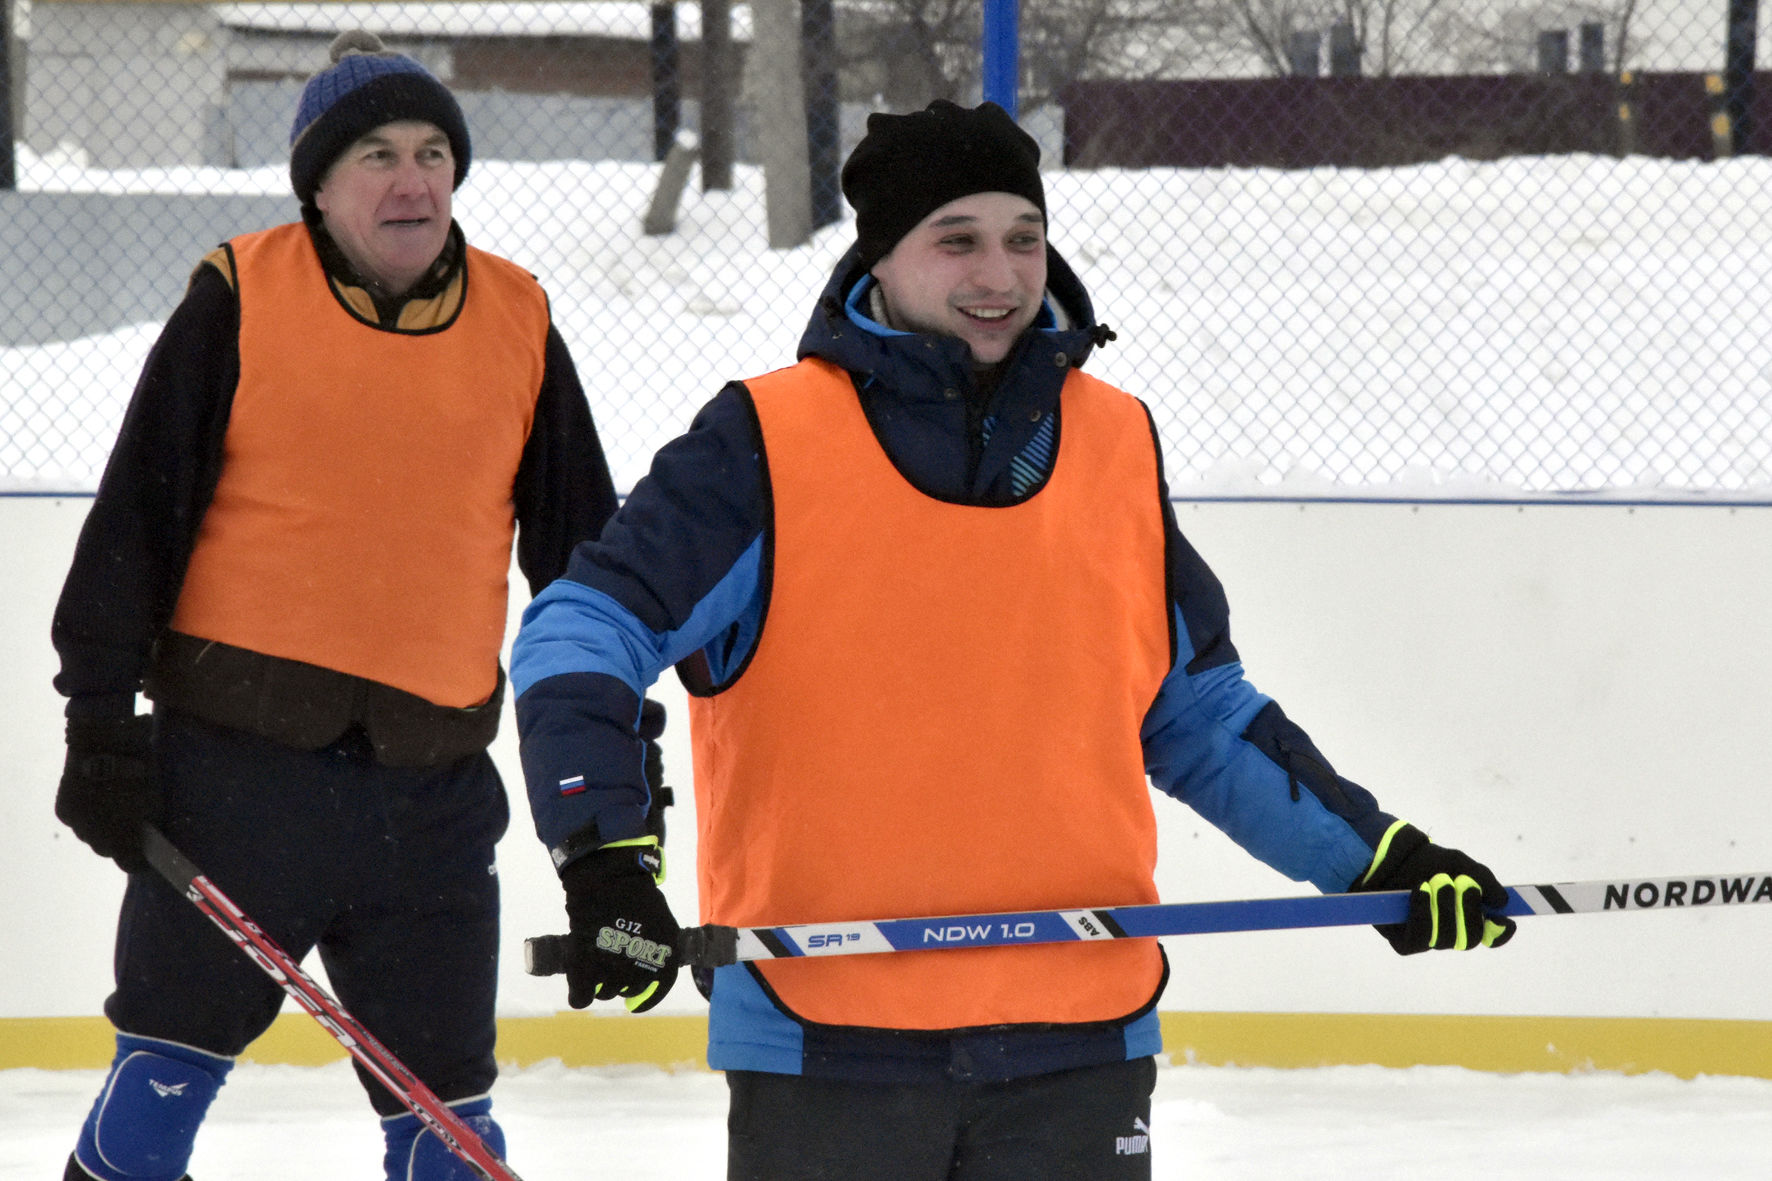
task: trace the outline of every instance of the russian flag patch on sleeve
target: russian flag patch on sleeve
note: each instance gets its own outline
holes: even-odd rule
[[[563,796],[578,794],[586,790],[585,777],[581,774],[566,778],[559,781],[559,792]]]

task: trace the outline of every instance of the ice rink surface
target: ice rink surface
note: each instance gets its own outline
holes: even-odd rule
[[[1675,1181],[1761,1181],[1772,1176],[1772,1080],[1603,1074],[1489,1074],[1454,1068],[1339,1067],[1296,1071],[1172,1065],[1160,1071],[1152,1120],[1154,1177],[1163,1181]],[[548,1064],[505,1073],[497,1089],[495,1110],[510,1139],[511,1165],[528,1181],[643,1177],[663,1181],[724,1178],[725,1085],[720,1075],[696,1071],[669,1073],[654,1068],[574,1069]],[[213,1107],[190,1168],[195,1181],[378,1181],[381,1137],[350,1069],[342,1063],[324,1067],[242,1065]],[[0,1181],[55,1181],[102,1075],[97,1071],[0,1070]]]

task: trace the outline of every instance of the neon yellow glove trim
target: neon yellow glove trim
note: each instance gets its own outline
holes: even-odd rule
[[[1426,895],[1430,926],[1427,946],[1430,950],[1438,946],[1440,920],[1435,879],[1430,879],[1419,884],[1417,889]]]
[[[1467,950],[1472,946],[1466,922],[1466,909],[1462,902],[1467,891],[1475,889],[1480,890],[1474,879],[1467,875],[1461,875],[1451,880],[1454,891],[1453,902],[1456,915],[1456,937],[1453,950]]]
[[[628,1011],[632,1012],[647,1001],[659,987],[659,983],[655,980],[641,992],[630,996],[624,996],[623,1001]]]
[[[1365,874],[1360,880],[1361,884],[1368,882],[1388,854],[1389,847],[1395,835],[1408,823],[1399,819],[1389,827],[1382,838],[1380,843]]]
[[[649,835],[643,837],[612,841],[598,847],[599,851],[603,849],[652,846],[658,849],[660,868],[654,876],[655,884],[663,885],[667,875],[667,865],[665,851],[655,836]]]
[[[599,849],[631,847],[658,846],[657,836],[648,835],[643,837],[612,841],[599,846]]]
[[[1492,920],[1485,918],[1485,928],[1481,946],[1492,949],[1495,945],[1495,940],[1508,930],[1505,926]]]
[[[1464,898],[1470,891],[1481,891],[1480,885],[1469,874],[1462,874],[1455,878],[1443,872],[1420,884],[1419,889],[1428,895],[1430,920],[1429,949],[1438,948],[1440,919],[1439,891],[1451,888],[1455,930],[1450,950],[1468,950],[1473,946],[1465,918]],[[1490,942],[1504,928],[1485,918],[1483,945],[1488,946]]]

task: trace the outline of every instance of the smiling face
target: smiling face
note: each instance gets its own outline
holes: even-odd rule
[[[351,144],[326,171],[314,196],[331,237],[360,276],[392,296],[404,294],[431,267],[443,249],[449,233],[455,161],[445,132],[429,122],[403,121],[381,125]]]
[[[1047,272],[1044,219],[1037,206],[1023,197],[1001,192],[984,192],[961,197],[938,208],[895,245],[872,269],[884,296],[890,326],[904,331],[934,333],[965,340],[978,364],[1000,362],[1038,314],[1044,294]]]

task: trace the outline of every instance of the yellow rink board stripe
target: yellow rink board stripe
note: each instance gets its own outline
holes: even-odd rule
[[[1772,1021],[1647,1018],[1606,1018],[1201,1012],[1163,1012],[1161,1016],[1166,1050],[1172,1062],[1292,1068],[1371,1063],[1384,1066],[1449,1065],[1502,1073],[1600,1071],[1627,1073],[1662,1072],[1684,1078],[1707,1074],[1772,1078]]]
[[[1736,1020],[1206,1012],[1161,1012],[1166,1052],[1173,1062],[1284,1068],[1361,1064],[1388,1066],[1451,1065],[1493,1072],[1662,1072],[1684,1078],[1705,1074],[1772,1078],[1772,1022]],[[572,1066],[647,1064],[668,1068],[705,1069],[706,1017],[565,1014],[542,1017],[512,1017],[499,1020],[498,1056],[503,1064],[522,1067],[553,1059]],[[0,1069],[95,1069],[107,1065],[113,1053],[112,1028],[102,1017],[74,1018],[0,1018]],[[346,1052],[305,1013],[287,1012],[241,1057],[259,1063],[318,1065],[343,1058]]]

